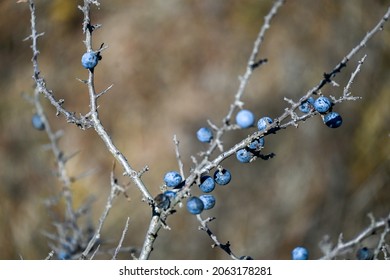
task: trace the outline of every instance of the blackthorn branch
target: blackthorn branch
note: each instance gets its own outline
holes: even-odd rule
[[[245,149],[255,140],[261,139],[291,126],[298,127],[298,124],[319,114],[324,118],[323,114],[330,111],[335,104],[360,99],[351,95],[350,88],[360,70],[366,55],[360,60],[344,89],[341,97],[330,96],[333,104],[329,104],[323,111],[316,109],[310,109],[306,113],[298,114],[297,109],[311,97],[316,96],[324,97],[321,91],[326,85],[337,85],[333,80],[349,62],[367,43],[376,33],[382,30],[390,14],[390,8],[373,29],[329,72],[325,74],[318,84],[311,89],[297,101],[285,97],[288,106],[281,115],[271,120],[264,128],[254,132],[225,151],[222,139],[229,131],[240,129],[240,125],[231,124],[233,115],[238,109],[243,109],[245,104],[242,100],[243,95],[254,70],[266,63],[268,59],[259,59],[258,55],[266,33],[271,25],[271,20],[276,16],[284,1],[276,0],[265,18],[256,39],[246,67],[246,71],[239,79],[239,86],[229,109],[220,126],[208,119],[208,125],[212,128],[213,137],[207,138],[204,142],[209,143],[207,150],[199,153],[200,159],[192,155],[193,165],[187,177],[184,171],[184,167],[179,149],[179,140],[175,134],[174,138],[175,152],[182,183],[182,187],[178,190],[167,207],[156,199],[166,197],[160,194],[154,198],[142,179],[143,174],[150,169],[146,166],[142,171],[137,171],[132,167],[123,153],[117,148],[100,119],[98,101],[99,97],[109,92],[113,86],[112,84],[98,94],[95,89],[94,72],[97,62],[88,66],[88,80],[81,80],[87,87],[89,99],[89,110],[87,114],[76,117],[76,113],[67,111],[64,107],[64,100],[55,98],[53,92],[47,88],[45,80],[41,77],[38,61],[39,53],[36,40],[44,34],[36,31],[35,5],[33,0],[29,0],[31,19],[31,35],[26,38],[32,40],[32,49],[33,79],[36,85],[35,101],[39,99],[38,94],[44,95],[57,110],[57,115],[62,114],[69,123],[74,123],[83,130],[93,128],[104,143],[107,149],[123,169],[123,175],[129,177],[152,209],[152,215],[142,248],[139,252],[138,259],[149,259],[160,228],[170,229],[166,221],[169,216],[176,212],[175,208],[191,195],[191,188],[195,185],[199,185],[201,176],[208,174],[213,170],[223,170],[222,162],[240,150]],[[70,187],[72,180],[66,173],[65,164],[67,160],[58,146],[56,133],[51,132],[50,126],[38,101],[35,105],[51,142],[52,149],[58,165],[58,176],[64,186],[64,195],[67,206],[67,221],[71,224],[77,241],[72,246],[78,245],[82,250],[80,259],[94,258],[98,251],[102,228],[112,206],[115,197],[119,194],[125,194],[125,189],[119,184],[112,171],[111,176],[111,191],[97,227],[88,237],[88,242],[80,237],[85,233],[77,227],[77,216],[85,211],[77,211],[73,209],[72,197]],[[342,255],[378,229],[384,228],[374,254],[375,259],[381,251],[388,259],[386,237],[389,233],[389,217],[376,222],[372,217],[372,224],[352,241],[344,243],[341,235],[337,245],[333,248],[326,242],[322,244],[324,249],[324,259],[332,259]],[[79,7],[84,17],[82,26],[85,37],[84,41],[86,52],[96,54],[98,59],[102,59],[101,54],[107,47],[102,44],[95,51],[92,43],[93,33],[100,28],[101,24],[92,24],[90,14],[92,5],[99,6],[99,0],[84,0],[84,5]],[[220,242],[208,225],[215,217],[202,218],[200,214],[195,213],[201,230],[205,231],[214,243],[213,247],[218,247],[228,254],[232,259],[240,259],[231,251],[230,242],[224,244]],[[118,245],[113,254],[112,259],[116,259],[121,247],[129,225],[128,217]],[[256,158],[265,159],[273,158],[274,154],[265,155],[260,154],[262,147],[253,152],[254,157],[244,162],[253,162]],[[69,245],[62,225],[57,225],[61,243]],[[212,157],[218,147],[220,153]],[[59,239],[54,236],[49,237],[54,240]],[[52,259],[52,252],[47,257]],[[57,252],[58,247],[53,246]]]
[[[366,238],[371,236],[377,232],[378,230],[383,229],[380,239],[376,248],[374,258],[377,259],[380,251],[384,249],[385,243],[385,238],[390,232],[389,226],[390,222],[390,215],[383,219],[376,221],[372,214],[369,217],[371,222],[369,226],[365,229],[353,239],[347,242],[343,242],[343,236],[341,233],[337,244],[334,248],[327,238],[326,238],[320,243],[320,247],[325,255],[320,259],[333,259],[338,256],[342,256],[349,252]]]

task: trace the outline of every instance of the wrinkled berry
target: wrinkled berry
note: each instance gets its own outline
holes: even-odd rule
[[[169,208],[170,204],[170,200],[168,196],[162,193],[159,193],[154,199],[155,203],[158,208],[163,209],[165,210]]]

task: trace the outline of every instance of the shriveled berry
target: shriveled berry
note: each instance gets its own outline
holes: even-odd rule
[[[170,200],[168,196],[162,193],[159,193],[154,199],[155,202],[157,207],[165,210],[169,208],[170,204]]]

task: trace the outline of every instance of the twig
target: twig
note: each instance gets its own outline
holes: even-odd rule
[[[86,257],[92,249],[98,240],[100,240],[101,231],[109,213],[113,205],[113,201],[118,194],[118,191],[123,191],[123,190],[117,183],[117,181],[114,176],[114,172],[112,170],[111,175],[111,190],[106,202],[105,208],[102,213],[99,219],[99,223],[97,228],[92,238],[89,242],[82,254],[80,258],[85,259]]]
[[[46,260],[51,260],[52,259],[54,255],[54,251],[52,251],[54,250],[50,251],[48,255],[45,259]]]
[[[387,230],[385,230],[386,234],[389,234],[388,225],[389,227],[390,219],[390,214],[389,216],[385,218],[378,221],[373,220],[373,217],[369,218],[371,219],[371,224],[353,239],[347,242],[343,242],[342,238],[339,238],[339,241],[337,245],[333,248],[327,252],[323,252],[326,254],[320,259],[324,260],[329,259],[333,259],[337,256],[345,254],[347,252],[360,243],[365,239],[370,236],[378,230],[382,228],[386,228],[387,226]]]
[[[39,51],[37,45],[37,39],[45,33],[37,33],[36,26],[35,5],[33,0],[29,0],[29,4],[31,19],[31,35],[24,40],[30,39],[32,42],[31,48],[33,53],[32,59],[33,69],[33,80],[35,81],[37,90],[44,95],[57,110],[57,115],[62,114],[64,115],[69,123],[75,123],[79,127],[83,129],[87,129],[93,126],[91,121],[86,118],[77,118],[74,113],[68,111],[63,108],[63,100],[57,101],[51,91],[47,89],[46,84],[44,80],[40,75],[39,65],[38,61]]]
[[[197,219],[201,225],[198,229],[205,231],[213,241],[215,243],[211,246],[214,248],[214,247],[218,247],[227,253],[232,259],[237,260],[238,260],[237,256],[231,251],[230,247],[230,243],[229,241],[225,244],[221,243],[218,239],[216,235],[212,232],[208,225],[211,221],[215,220],[215,217],[208,217],[207,219],[203,220],[200,215],[196,215]]]
[[[343,95],[339,98],[338,99],[333,96],[329,96],[332,98],[333,103],[340,103],[345,100],[349,100],[354,101],[362,98],[360,97],[356,97],[351,95],[350,89],[357,75],[360,71],[362,65],[363,65],[365,58],[366,60],[367,55],[364,55],[362,59],[359,61],[357,66],[354,72],[352,73],[350,78],[347,84],[344,88],[343,93]]]
[[[249,80],[252,75],[253,71],[259,66],[265,62],[256,62],[257,57],[261,46],[264,40],[265,35],[270,26],[271,21],[277,13],[279,9],[285,1],[283,0],[276,0],[268,13],[264,18],[264,22],[261,27],[256,39],[251,53],[249,57],[244,75],[239,78],[240,82],[239,87],[234,97],[234,101],[231,105],[229,110],[227,114],[223,119],[222,126],[216,129],[216,134],[210,146],[205,154],[204,160],[208,161],[208,157],[212,154],[214,150],[218,147],[220,148],[221,152],[223,151],[221,139],[225,132],[231,129],[231,124],[230,124],[232,116],[237,107],[242,107],[243,103],[241,100]]]
[[[378,256],[381,251],[384,253],[384,258],[386,259],[387,256],[385,251],[382,249],[386,248],[386,238],[390,233],[390,214],[388,218],[388,222],[385,225],[383,231],[380,236],[380,239],[376,248],[375,247],[374,255],[374,259],[378,259]]]
[[[177,135],[174,135],[173,140],[173,141],[175,145],[175,151],[176,157],[178,164],[180,173],[183,179],[184,178],[185,178],[184,170],[183,167],[183,163],[181,159],[179,148],[179,143],[180,143],[178,139],[177,140]]]
[[[120,251],[126,234],[128,230],[129,222],[130,218],[128,217],[126,221],[124,231],[123,229],[122,234],[119,242],[117,247],[116,248],[112,258],[112,260],[115,260]]]

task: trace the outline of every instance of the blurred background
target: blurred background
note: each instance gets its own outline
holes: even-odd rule
[[[334,243],[342,231],[347,241],[369,224],[367,214],[371,212],[378,218],[387,216],[390,210],[389,165],[390,101],[390,27],[389,22],[348,65],[335,80],[341,87],[324,87],[323,94],[339,96],[360,59],[367,53],[367,58],[352,87],[353,94],[364,99],[343,103],[334,109],[343,116],[343,125],[338,129],[327,128],[318,116],[303,123],[297,129],[290,128],[266,138],[265,152],[274,152],[277,156],[269,161],[258,160],[250,164],[240,164],[233,156],[222,163],[233,173],[231,183],[214,191],[216,206],[206,214],[218,218],[209,225],[222,242],[230,241],[232,250],[238,255],[249,255],[256,259],[290,259],[290,250],[299,245],[309,247],[311,259],[321,257],[319,243],[326,234]],[[93,8],[92,21],[104,25],[93,35],[96,50],[103,41],[108,47],[95,71],[97,92],[115,84],[110,93],[99,99],[101,119],[114,141],[135,169],[140,170],[147,164],[151,170],[142,177],[154,195],[158,194],[165,171],[178,169],[172,139],[175,133],[180,141],[180,148],[187,175],[192,165],[191,156],[207,148],[196,140],[195,131],[209,120],[220,125],[239,86],[238,76],[243,74],[256,36],[273,1],[244,0],[238,1],[118,0],[102,1],[99,9]],[[52,216],[62,217],[64,210],[60,205],[50,214],[43,201],[61,192],[61,185],[53,174],[55,167],[53,155],[43,147],[48,143],[46,134],[32,128],[30,121],[35,109],[21,96],[33,94],[33,87],[30,42],[21,41],[30,33],[28,5],[7,0],[0,3],[0,84],[2,100],[0,104],[0,177],[0,259],[44,259],[50,251],[47,238],[42,232],[55,232]],[[245,108],[254,111],[257,118],[267,115],[274,118],[283,113],[285,107],[284,96],[296,100],[317,84],[361,39],[386,12],[388,1],[325,1],[298,0],[287,1],[273,21],[260,52],[260,58],[267,58],[270,62],[254,72],[243,98]],[[83,14],[76,8],[83,1],[69,0],[37,0],[38,32],[46,32],[39,42],[41,72],[57,98],[64,98],[67,110],[84,113],[89,111],[87,88],[76,79],[86,79],[87,71],[80,65],[80,59],[85,50],[81,26]],[[75,208],[81,207],[90,196],[95,198],[91,212],[79,224],[96,226],[110,190],[110,175],[113,159],[93,130],[83,131],[65,122],[46,101],[41,99],[53,127],[65,131],[59,145],[65,154],[80,153],[66,165],[69,174],[75,177],[93,168],[97,172],[72,184]],[[209,237],[198,229],[196,218],[180,208],[168,221],[171,231],[161,229],[151,259],[230,259],[222,250],[212,249]],[[123,245],[141,248],[151,214],[148,206],[140,201],[140,193],[130,183],[127,192],[131,200],[119,195],[102,231],[102,251],[116,247],[126,220],[130,216],[130,226]],[[229,132],[223,140],[227,149],[254,131],[254,129]],[[129,180],[121,176],[122,170],[116,168],[120,184],[127,185]],[[123,253],[118,258],[130,258],[130,253]],[[96,258],[110,258],[109,254],[101,254]],[[373,246],[368,239],[362,246]],[[195,186],[194,195],[200,191]]]

